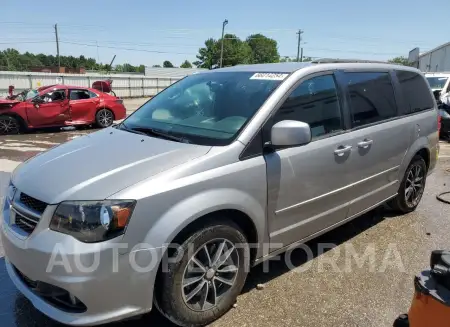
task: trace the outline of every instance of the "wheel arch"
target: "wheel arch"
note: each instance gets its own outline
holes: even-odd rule
[[[424,160],[426,164],[428,170],[430,166],[430,150],[427,148],[421,148],[421,149],[417,151],[413,157],[413,158],[417,155],[421,156]]]
[[[410,147],[406,152],[399,169],[399,179],[402,180],[406,170],[414,157],[417,155],[419,155],[423,157],[427,165],[427,169],[432,166],[432,159],[429,139],[426,137],[421,137],[416,140]]]
[[[256,226],[250,216],[241,210],[233,209],[220,209],[206,214],[194,220],[187,225],[173,238],[172,243],[180,244],[196,231],[207,224],[216,217],[221,219],[219,221],[228,221],[237,226],[243,233],[249,244],[258,244],[259,238]],[[254,246],[250,248],[252,263],[256,258],[257,250]]]
[[[110,107],[106,106],[101,106],[103,107],[99,107],[96,109],[95,116],[96,118],[96,116],[100,110],[106,109],[110,111],[113,115],[114,121],[116,117],[114,116],[116,116],[114,112]]]

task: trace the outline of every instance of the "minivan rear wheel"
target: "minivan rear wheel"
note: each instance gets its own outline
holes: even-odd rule
[[[169,257],[167,261],[166,270],[162,267],[155,293],[156,306],[169,320],[181,326],[203,326],[217,319],[229,310],[242,290],[249,269],[250,253],[246,238],[240,228],[229,222],[223,222],[208,226],[199,230],[186,239]]]
[[[412,160],[406,171],[403,179],[400,185],[397,196],[391,200],[390,200],[388,204],[392,209],[401,213],[407,213],[415,210],[420,202],[425,188],[427,173],[427,166],[422,156],[416,155]]]

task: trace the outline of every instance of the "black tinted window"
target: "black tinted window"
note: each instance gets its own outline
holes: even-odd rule
[[[360,126],[373,123],[397,116],[397,110],[394,93],[389,73],[375,72],[349,72],[344,73],[348,86],[351,102],[350,102],[353,126]]]
[[[89,92],[86,90],[70,90],[70,100],[79,100],[88,99],[91,97]]]
[[[342,126],[341,113],[334,79],[332,75],[325,75],[312,78],[301,83],[291,94],[276,114],[274,123],[284,120],[295,120],[305,122],[310,125],[313,138],[332,133],[337,131],[342,130]]]
[[[408,112],[415,112],[424,110],[429,109],[434,107],[434,103],[429,88],[429,86],[425,80],[422,76],[416,73],[407,71],[396,71],[397,77],[401,86],[402,92],[404,98],[405,104],[408,108]]]

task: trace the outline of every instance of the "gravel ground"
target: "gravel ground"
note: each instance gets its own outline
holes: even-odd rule
[[[379,208],[306,244],[311,253],[302,248],[282,256],[264,265],[260,265],[252,269],[243,292],[238,299],[236,307],[216,322],[212,326],[288,326],[323,327],[350,326],[373,327],[390,326],[398,315],[407,311],[413,294],[413,276],[427,267],[431,249],[450,249],[449,206],[437,201],[435,197],[439,193],[450,189],[450,144],[441,142],[441,153],[436,171],[428,178],[426,190],[421,203],[416,211],[404,216],[396,216],[384,208]],[[6,183],[14,167],[27,158],[48,148],[94,130],[64,132],[56,131],[39,131],[33,134],[0,137],[0,191]],[[48,327],[62,326],[45,317],[34,309],[28,301],[15,290],[5,271],[2,248],[0,244],[0,327],[29,327],[33,326]],[[172,326],[155,311],[137,320],[107,325],[106,327],[130,326]],[[126,101],[128,112],[132,112],[143,100],[135,99]]]

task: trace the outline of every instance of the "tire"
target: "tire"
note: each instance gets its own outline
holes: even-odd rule
[[[0,115],[0,135],[14,134],[18,134],[22,132],[22,127],[20,121],[16,118],[12,116],[6,115]]]
[[[175,262],[168,264],[166,272],[161,270],[155,293],[156,306],[163,315],[176,324],[182,326],[204,326],[219,318],[229,310],[235,302],[237,297],[241,292],[245,282],[249,268],[250,256],[249,246],[245,237],[241,230],[230,222],[224,221],[202,228],[186,239],[183,243],[169,258],[168,262]],[[225,258],[226,254],[230,253],[229,258],[224,264],[215,267],[214,262],[216,258],[217,251],[221,248],[224,243],[219,262]],[[194,263],[193,257],[204,267]],[[210,261],[205,253],[208,249]],[[218,295],[214,301],[214,294]],[[212,268],[208,268],[210,262]]]
[[[96,114],[96,118],[95,116],[96,121],[96,125],[101,128],[105,128],[111,126],[113,123],[114,119],[114,115],[112,111],[108,109],[104,108],[105,109],[100,109]]]
[[[427,166],[422,156],[416,155],[412,160],[406,171],[399,188],[397,196],[388,202],[388,205],[394,210],[400,213],[404,213],[405,214],[414,211],[417,207],[422,197],[426,183],[427,171]],[[418,185],[418,188],[414,187],[411,190],[411,180],[414,180],[414,185]],[[415,174],[419,171],[419,175]],[[417,181],[419,177],[421,181]]]

